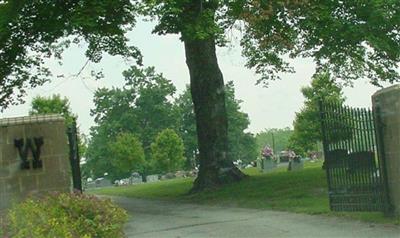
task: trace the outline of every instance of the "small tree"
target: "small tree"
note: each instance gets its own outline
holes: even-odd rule
[[[151,144],[152,160],[155,165],[154,167],[163,172],[173,172],[182,168],[183,168],[185,160],[184,155],[184,145],[182,140],[173,129],[165,129],[159,133],[154,143]]]
[[[73,114],[71,109],[69,100],[66,97],[62,98],[59,94],[55,94],[50,97],[46,97],[38,96],[34,98],[33,99],[31,105],[31,109],[29,113],[31,115],[55,114],[61,114],[65,119],[67,125],[71,125],[73,121],[77,116]]]
[[[321,100],[326,103],[332,103],[340,105],[344,103],[345,99],[341,87],[331,79],[330,74],[326,73],[322,73],[314,76],[311,85],[308,87],[304,87],[301,91],[306,100],[303,107],[300,112],[296,113],[296,117],[293,123],[294,131],[289,140],[289,147],[298,154],[306,155],[307,152],[317,149],[317,143],[322,140],[322,133],[320,121],[319,106],[319,101]],[[341,126],[346,126],[344,121]]]
[[[112,157],[110,158],[111,164],[117,168],[120,172],[124,174],[128,174],[133,171],[137,171],[142,172],[145,166],[145,157],[143,148],[141,142],[133,134],[129,133],[122,133],[117,136],[114,142],[110,142],[109,146]]]

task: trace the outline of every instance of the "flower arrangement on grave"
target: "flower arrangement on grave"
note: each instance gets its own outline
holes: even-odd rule
[[[288,153],[289,161],[293,161],[297,163],[301,163],[300,162],[301,157],[299,155],[295,155],[297,154],[293,151],[292,150],[288,151]]]
[[[295,152],[291,150],[289,150],[288,153],[289,160],[293,160],[296,156]]]
[[[272,160],[274,159],[273,152],[273,151],[268,145],[264,147],[261,153],[262,156],[266,159]]]

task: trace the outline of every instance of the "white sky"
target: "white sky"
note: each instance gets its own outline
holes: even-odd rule
[[[241,55],[241,49],[237,47],[219,48],[217,53],[221,69],[224,75],[225,81],[234,80],[237,98],[243,100],[242,110],[249,114],[251,122],[249,130],[255,134],[267,128],[276,128],[291,127],[295,114],[302,106],[304,100],[300,91],[301,87],[308,85],[315,68],[311,59],[298,59],[290,61],[297,72],[293,74],[282,74],[282,80],[271,82],[268,89],[256,84],[257,76],[252,71],[244,67],[245,60]],[[98,65],[90,64],[79,78],[68,78],[68,75],[76,74],[86,62],[84,55],[84,46],[76,46],[67,50],[64,55],[63,67],[52,61],[48,63],[55,76],[62,74],[68,79],[57,78],[52,82],[40,87],[28,91],[25,104],[10,107],[0,114],[0,118],[6,117],[23,116],[28,114],[30,103],[33,97],[38,95],[45,96],[50,96],[57,93],[68,98],[71,103],[72,111],[78,115],[78,121],[84,133],[88,133],[90,126],[95,125],[88,111],[94,106],[92,101],[93,93],[97,87],[122,86],[124,82],[121,73],[130,66],[117,57],[105,57]],[[183,43],[179,41],[178,36],[174,35],[161,36],[151,35],[152,23],[144,22],[139,22],[135,29],[128,35],[133,45],[137,46],[142,51],[145,66],[155,66],[157,72],[161,72],[174,83],[180,94],[189,82],[189,74],[185,62]],[[372,86],[366,81],[355,82],[354,88],[345,88],[344,92],[347,99],[347,104],[351,106],[366,107],[371,106],[371,95],[379,89]],[[89,77],[91,69],[98,69],[102,68],[106,78],[96,81]]]

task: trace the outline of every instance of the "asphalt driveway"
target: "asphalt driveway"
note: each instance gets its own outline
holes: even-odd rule
[[[180,204],[169,202],[116,197],[111,198],[130,213],[130,219],[125,229],[128,237],[159,237],[164,238],[171,237],[175,238],[216,237],[220,238],[251,237],[308,237],[343,237],[384,238],[389,237],[400,238],[400,226],[373,224],[361,222],[340,218],[313,215],[295,214],[286,212],[282,212],[263,210],[219,207],[188,204]]]

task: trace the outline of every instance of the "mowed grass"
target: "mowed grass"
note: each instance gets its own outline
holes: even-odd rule
[[[187,202],[210,205],[262,209],[268,209],[301,213],[330,215],[343,217],[372,222],[400,224],[400,219],[392,218],[385,218],[382,213],[365,212],[361,213],[335,212],[330,212],[329,207],[327,185],[325,171],[321,169],[322,162],[306,162],[304,170],[298,171],[287,172],[285,167],[278,168],[274,172],[266,174],[262,174],[255,168],[247,169],[243,171],[250,176],[239,183],[235,183],[229,184],[216,190],[193,194],[188,194],[193,182],[193,178],[185,178],[169,180],[152,183],[120,187],[116,187],[93,190],[91,192],[98,194],[139,198],[169,200],[180,202]]]

